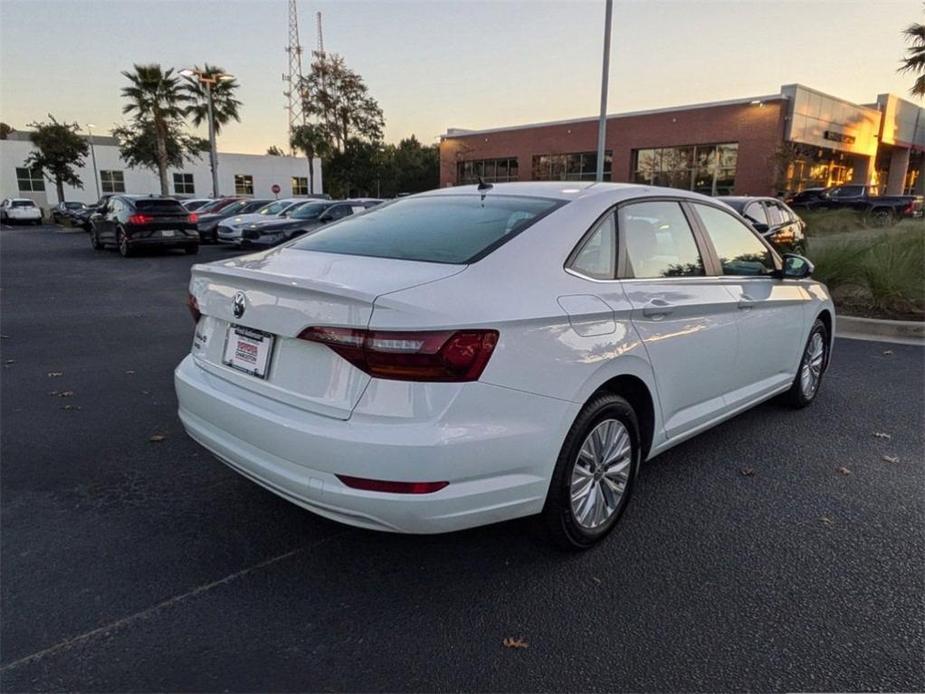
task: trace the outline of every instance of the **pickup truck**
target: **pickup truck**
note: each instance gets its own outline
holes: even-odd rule
[[[879,195],[877,186],[847,184],[829,188],[808,199],[793,198],[787,202],[795,209],[817,210],[822,209],[852,209],[865,214],[872,223],[879,226],[887,226],[899,219],[906,217],[915,218],[923,216],[923,197],[908,195],[896,196]]]

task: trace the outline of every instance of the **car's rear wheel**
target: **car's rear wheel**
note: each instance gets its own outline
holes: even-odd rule
[[[550,540],[563,548],[581,550],[589,548],[613,530],[628,503],[641,461],[641,450],[638,422],[634,411],[626,400],[612,393],[601,393],[588,402],[581,411],[570,429],[559,455],[543,511],[543,518]]]
[[[895,222],[892,210],[885,208],[878,208],[871,211],[868,216],[871,225],[877,227],[885,227],[890,226]]]
[[[134,255],[134,251],[129,242],[127,235],[123,229],[119,229],[117,235],[117,240],[119,252],[122,257],[130,257]]]
[[[815,398],[818,393],[828,358],[829,343],[828,332],[825,325],[821,319],[817,319],[809,335],[803,352],[798,370],[790,389],[785,396],[786,401],[792,406],[798,408],[807,407]]]

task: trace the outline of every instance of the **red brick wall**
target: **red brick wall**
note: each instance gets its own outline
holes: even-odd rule
[[[724,105],[608,119],[606,148],[613,151],[612,181],[623,182],[631,181],[632,150],[641,148],[734,142],[739,143],[735,190],[736,194],[773,195],[773,171],[768,159],[782,141],[783,134],[784,100],[768,101],[762,106],[747,104]],[[531,180],[533,154],[541,154],[595,151],[597,141],[597,121],[586,121],[445,138],[440,145],[440,186],[456,185],[456,161],[517,156],[519,165],[519,181]]]

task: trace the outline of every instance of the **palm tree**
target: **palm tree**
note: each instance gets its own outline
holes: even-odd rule
[[[912,44],[906,49],[907,57],[902,61],[903,65],[899,68],[899,72],[910,72],[918,76],[909,92],[914,96],[925,97],[925,24],[912,24],[903,31],[907,42]]]
[[[239,108],[243,104],[235,98],[235,92],[240,86],[234,78],[227,75],[223,68],[205,63],[201,70],[197,65],[192,69],[195,74],[185,77],[185,88],[189,97],[190,104],[187,108],[187,114],[195,127],[208,122],[208,93],[206,85],[203,80],[209,80],[211,84],[213,115],[215,133],[219,134],[222,127],[232,120],[240,122]]]
[[[321,127],[313,123],[294,127],[290,139],[290,146],[294,149],[301,150],[307,158],[309,167],[309,192],[314,195],[314,178],[313,159],[317,157],[326,157],[330,150],[330,146]]]
[[[167,142],[170,132],[182,122],[185,114],[187,97],[178,78],[174,76],[172,68],[165,71],[158,64],[142,65],[134,64],[134,72],[123,71],[122,74],[130,81],[131,85],[122,89],[122,96],[129,100],[122,109],[124,114],[133,114],[136,122],[141,124],[147,121],[153,125],[156,142],[157,165],[162,195],[169,195],[167,176],[168,160]]]

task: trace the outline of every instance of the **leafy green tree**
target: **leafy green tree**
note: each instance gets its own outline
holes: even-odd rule
[[[114,129],[112,133],[118,142],[121,156],[130,168],[146,168],[159,173],[162,167],[182,168],[185,162],[198,160],[203,153],[209,150],[208,140],[186,134],[182,130],[182,125],[177,123],[168,123],[166,140],[164,142],[164,155],[162,159],[157,133],[157,129],[153,121],[142,121],[136,120],[132,124]],[[170,194],[165,192],[162,187],[162,194]]]
[[[284,152],[278,147],[272,144],[266,151],[266,155],[277,156],[283,156]]]
[[[383,113],[376,100],[371,96],[361,76],[348,68],[340,55],[315,52],[310,74],[304,79],[301,88],[304,112],[315,118],[332,148],[343,153],[351,139],[369,142],[381,141],[384,124]]]
[[[5,140],[8,138],[9,134],[13,132],[14,128],[6,123],[0,122],[0,140]]]
[[[226,74],[223,68],[205,63],[202,69],[197,66],[193,69],[204,78],[215,81],[211,86],[214,125],[216,134],[221,133],[221,128],[233,120],[240,122],[239,110],[242,104],[235,96],[240,84],[233,78],[223,80],[222,76]],[[184,77],[186,91],[189,102],[186,113],[194,126],[198,127],[204,123],[208,123],[208,91],[206,85],[195,75]]]
[[[302,151],[308,160],[309,178],[309,192],[314,195],[314,172],[313,161],[316,157],[323,158],[329,154],[330,150],[323,130],[320,126],[312,124],[297,126],[293,129],[290,140],[290,147]]]
[[[141,65],[135,64],[133,72],[121,72],[129,81],[131,85],[122,89],[122,96],[129,101],[122,108],[124,115],[132,114],[134,118],[134,127],[127,129],[140,137],[146,134],[150,128],[154,139],[156,168],[160,181],[161,195],[169,195],[167,171],[169,165],[168,142],[180,140],[185,137],[182,132],[189,97],[180,80],[171,69],[164,70],[157,64]]]
[[[439,187],[439,151],[437,145],[423,146],[413,134],[411,137],[401,140],[397,146],[390,146],[387,159],[389,169],[392,173],[392,177],[382,194],[395,195],[402,193],[415,193],[433,189]]]
[[[925,99],[925,24],[912,24],[903,31],[907,42],[912,44],[906,48],[906,56],[903,60],[899,71],[912,73],[916,78],[910,90],[910,94]]]
[[[370,142],[356,138],[352,138],[347,141],[343,151],[332,151],[325,161],[325,171],[326,191],[336,198],[375,196],[379,190],[384,169],[383,148],[379,142]]]
[[[79,127],[77,123],[60,123],[49,113],[50,123],[36,122],[28,124],[34,130],[30,136],[35,148],[29,155],[23,165],[28,168],[41,170],[43,175],[55,183],[58,200],[64,201],[64,184],[82,188],[82,182],[76,170],[83,164],[84,158],[89,150],[87,142],[78,134]]]

